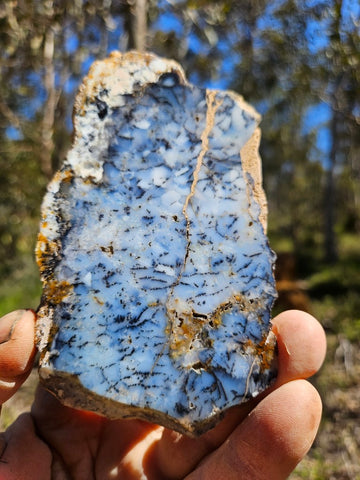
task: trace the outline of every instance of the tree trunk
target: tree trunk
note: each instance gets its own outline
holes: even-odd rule
[[[329,163],[326,178],[324,206],[325,220],[325,239],[324,243],[325,255],[325,260],[330,263],[334,263],[338,259],[338,255],[335,232],[335,174],[336,170],[339,145],[339,129],[342,118],[339,107],[339,97],[343,75],[339,60],[335,58],[333,68],[337,73],[332,88],[332,118],[330,128],[330,133],[332,140],[331,150],[329,156]],[[343,0],[334,0],[334,10],[332,30],[332,40],[334,47],[334,51],[341,43],[340,30],[341,26],[342,6]]]
[[[53,135],[55,116],[55,111],[57,99],[55,83],[54,52],[54,43],[55,43],[53,30],[49,27],[45,35],[44,46],[44,84],[47,96],[44,108],[41,133],[41,144],[40,155],[41,169],[47,178],[51,178],[53,173],[52,160],[52,156],[54,148]]]
[[[353,205],[355,221],[354,222],[354,229],[357,234],[360,234],[360,147],[350,147],[350,151],[349,158],[350,156],[351,173],[351,177],[353,185]],[[355,123],[352,126],[353,133],[352,138],[353,140],[353,144],[355,144],[358,133]]]
[[[331,125],[331,131],[332,145],[329,157],[329,165],[326,174],[325,196],[324,201],[325,227],[325,239],[324,243],[325,255],[325,260],[330,263],[334,263],[338,259],[338,255],[335,231],[335,198],[336,194],[335,181],[335,175],[337,151],[339,113],[334,109]]]
[[[143,53],[146,49],[147,27],[147,0],[128,0],[129,8],[128,20],[127,25],[129,42],[128,40],[128,48],[137,50]]]

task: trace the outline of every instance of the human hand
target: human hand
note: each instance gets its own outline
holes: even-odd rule
[[[326,348],[325,334],[319,323],[308,314],[297,311],[288,311],[273,319],[273,329],[278,341],[279,359],[278,378],[272,387],[255,399],[241,406],[233,407],[216,427],[196,440],[139,420],[120,420],[112,421],[89,412],[77,411],[62,405],[50,394],[39,386],[31,412],[20,416],[0,437],[0,479],[9,480],[136,480],[195,479],[218,480],[242,479],[247,480],[284,480],[309,450],[317,431],[321,415],[321,401],[314,387],[305,380],[319,369],[323,361]],[[34,342],[35,316],[30,310],[3,317],[0,323],[0,404],[12,396],[30,372],[35,353]]]

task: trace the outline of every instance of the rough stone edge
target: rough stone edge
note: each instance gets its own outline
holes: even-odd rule
[[[156,62],[158,62],[158,68],[155,72],[154,83],[158,80],[161,75],[173,72],[177,74],[184,85],[188,85],[184,72],[181,66],[173,60],[160,57],[152,53],[141,53],[136,51],[132,51],[124,53],[117,51],[113,51],[107,58],[100,60],[94,62],[90,68],[87,76],[85,76],[75,99],[73,116],[73,120],[75,132],[75,140],[77,135],[76,115],[84,115],[86,103],[88,99],[93,100],[97,93],[100,86],[105,86],[107,82],[118,79],[118,72],[125,64],[129,65],[134,64],[148,66],[151,64],[156,67]],[[134,92],[124,89],[123,91],[119,90],[119,94],[130,94]]]
[[[48,391],[52,394],[64,405],[68,407],[84,411],[90,411],[107,418],[110,420],[129,419],[138,419],[153,423],[178,432],[187,436],[195,438],[199,436],[214,427],[223,417],[226,411],[216,413],[205,422],[191,423],[187,424],[179,422],[162,412],[121,403],[97,394],[92,391],[85,388],[77,377],[66,372],[60,372],[54,373],[51,367],[41,367],[40,384]]]
[[[223,419],[227,412],[237,406],[230,406],[226,409],[221,411],[215,411],[212,416],[205,421],[203,420],[198,422],[188,421],[186,419],[178,420],[162,412],[147,408],[141,408],[116,401],[99,395],[84,387],[78,378],[74,375],[64,372],[54,372],[52,368],[48,364],[40,369],[40,383],[64,405],[71,408],[94,412],[111,420],[128,419],[139,419],[162,426],[169,429],[174,430],[189,437],[196,438],[213,428]],[[276,379],[277,371],[276,338],[274,334],[270,331],[266,341],[269,347],[274,353],[271,363],[271,367],[268,371],[269,375],[268,387],[272,385]],[[246,395],[238,405],[240,405],[254,397]],[[259,394],[264,390],[260,390]]]
[[[78,378],[66,373],[56,374],[49,365],[46,350],[54,335],[52,315],[53,311],[50,305],[42,305],[38,313],[40,318],[36,330],[36,343],[39,350],[42,355],[39,368],[40,380],[44,387],[56,396],[66,405],[84,410],[84,390],[89,399],[89,410],[94,411],[111,419],[126,418],[138,418],[156,423],[185,434],[196,437],[214,427],[227,411],[216,413],[205,422],[201,421],[201,426],[192,423],[192,428],[187,428],[181,423],[171,419],[161,412],[157,412],[127,405],[100,396],[84,388]],[[148,64],[157,60],[168,67],[158,71],[156,81],[165,73],[177,73],[182,83],[188,85],[183,69],[177,62],[148,53],[128,52],[124,54],[114,51],[105,59],[94,62],[80,87],[75,100],[73,117],[74,133],[73,147],[77,141],[79,134],[76,117],[84,115],[86,102],[95,97],[99,87],[116,75],[117,69],[128,62]],[[261,129],[257,127],[252,136],[243,147],[240,152],[244,173],[250,175],[255,183],[251,187],[254,200],[260,205],[260,212],[259,219],[266,235],[267,227],[267,205],[266,196],[262,186],[262,164],[259,152]],[[247,112],[259,122],[261,117],[251,105],[246,102],[240,95],[228,90],[227,93]],[[276,346],[274,336],[270,330],[267,341]],[[50,183],[61,183],[63,179],[59,179],[59,171]],[[65,402],[57,392],[62,391],[69,400]],[[82,391],[81,402],[73,392]]]
[[[254,181],[254,185],[253,192],[254,198],[260,207],[260,211],[259,220],[263,227],[265,235],[267,232],[268,206],[265,192],[263,188],[262,165],[259,149],[261,138],[261,131],[259,127],[255,129],[255,130],[252,136],[242,148],[240,153],[243,164],[243,167],[246,173],[250,174]]]

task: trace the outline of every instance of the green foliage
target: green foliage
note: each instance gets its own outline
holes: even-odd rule
[[[360,243],[357,235],[343,235],[340,237],[339,254],[339,261],[335,264],[327,265],[320,262],[317,271],[313,276],[309,278],[309,282],[308,287],[310,292],[320,298],[325,295],[329,294],[335,296],[341,295],[345,292],[360,292]],[[358,296],[360,302],[360,294]]]
[[[41,288],[37,267],[34,261],[29,261],[30,254],[23,260],[21,266],[14,270],[7,276],[3,277],[0,286],[0,316],[17,309],[22,308],[26,309],[29,308],[36,310],[40,302]]]
[[[360,310],[360,301],[358,291],[349,291],[336,296],[327,295],[320,300],[314,300],[313,305],[314,310],[317,316],[328,330],[344,336],[351,342],[355,342],[359,340],[360,336],[360,314],[358,313]]]

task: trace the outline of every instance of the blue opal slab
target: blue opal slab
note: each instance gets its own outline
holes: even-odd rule
[[[66,160],[49,185],[42,207],[42,217],[36,252],[43,285],[43,294],[38,313],[37,342],[41,354],[40,381],[66,405],[97,412],[111,418],[142,418],[190,435],[198,435],[213,427],[228,408],[243,402],[267,388],[276,375],[275,341],[270,329],[270,314],[275,295],[273,271],[274,257],[266,236],[266,201],[261,185],[261,165],[257,150],[259,139],[259,115],[235,93],[203,89],[188,83],[178,63],[148,54],[115,52],[108,58],[93,65],[78,94],[74,112],[75,140]]]

